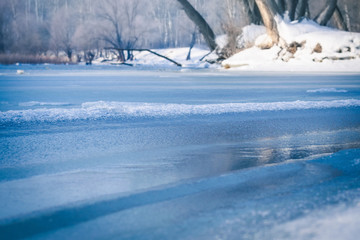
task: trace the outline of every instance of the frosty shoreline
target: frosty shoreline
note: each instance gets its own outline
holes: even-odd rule
[[[244,50],[223,61],[222,66],[230,68],[231,67],[242,69],[261,71],[293,71],[310,72],[314,71],[325,72],[360,72],[360,33],[340,31],[329,27],[320,26],[316,23],[310,20],[305,19],[291,22],[287,19],[278,18],[277,22],[281,43],[269,49],[261,49],[261,46],[266,45],[268,38],[264,27],[254,25],[246,26],[243,30],[242,43],[255,46]]]
[[[321,62],[317,62],[307,59],[292,59],[287,62],[275,58],[280,49],[278,46],[267,50],[262,50],[256,47],[252,47],[241,52],[226,60],[221,64],[210,64],[204,61],[198,61],[209,52],[206,50],[199,48],[194,48],[192,51],[192,58],[189,62],[185,60],[189,48],[154,49],[154,51],[169,57],[182,64],[183,68],[204,69],[209,69],[235,72],[239,71],[244,72],[305,72],[309,73],[314,72],[326,73],[347,72],[360,73],[360,57],[354,59],[344,60],[334,60],[326,59]],[[149,53],[135,53],[135,60],[127,63],[131,64],[135,67],[140,66],[159,68],[176,67],[175,65],[167,61]],[[110,61],[102,62],[104,59],[99,58],[92,63],[95,65],[119,65],[118,61]],[[227,64],[231,66],[228,70],[223,66]]]
[[[242,34],[238,40],[238,48],[242,50],[236,54],[218,64],[210,64],[207,62],[214,62],[218,57],[214,52],[209,54],[208,50],[200,48],[193,48],[191,54],[191,60],[187,61],[185,60],[190,48],[152,49],[156,52],[176,61],[186,68],[202,68],[223,69],[233,71],[270,72],[360,72],[360,33],[340,31],[337,29],[321,26],[310,20],[305,19],[291,22],[285,18],[278,18],[277,21],[281,40],[279,44],[269,49],[264,49],[269,39],[266,33],[265,27],[256,25],[250,25],[243,28]],[[134,52],[134,61],[127,62],[132,65],[161,66],[171,66],[174,64],[147,52]],[[227,35],[217,36],[217,44],[220,50],[227,45]],[[104,59],[95,59],[94,64],[103,64]],[[116,62],[107,61],[107,64],[116,64]]]

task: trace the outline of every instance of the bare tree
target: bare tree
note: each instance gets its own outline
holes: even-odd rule
[[[243,11],[245,16],[248,20],[248,23],[259,24],[263,23],[262,22],[260,12],[255,2],[255,0],[238,0],[243,6],[244,11]]]
[[[188,55],[187,54],[186,60],[191,60],[191,51],[194,46],[196,42],[197,34],[197,29],[195,29],[192,35],[192,36],[189,48]]]
[[[294,20],[295,18],[296,9],[298,4],[298,0],[288,0],[287,3],[287,8],[286,10],[288,11],[290,20]]]
[[[63,7],[53,16],[50,27],[51,41],[51,46],[58,54],[61,50],[65,52],[70,62],[71,60],[74,48],[72,40],[74,34],[76,29],[76,15],[71,11]]]
[[[332,16],[336,8],[337,4],[337,0],[326,0],[326,3],[322,10],[321,10],[315,18],[314,20],[321,25],[327,25],[327,24]]]
[[[186,14],[193,22],[198,28],[200,32],[203,36],[208,46],[212,51],[216,49],[217,45],[215,41],[215,35],[213,31],[209,25],[206,21],[194,7],[186,0],[176,0],[180,3],[184,10]]]
[[[297,19],[300,19],[301,17],[305,17],[309,8],[308,4],[308,0],[300,0],[298,1],[298,5],[297,10],[298,8],[297,15]]]
[[[348,31],[349,29],[349,27],[347,25],[342,13],[341,12],[339,7],[337,6],[336,6],[333,16],[333,18],[337,28],[344,31]]]
[[[6,11],[7,9],[5,3],[6,5],[6,2],[2,2],[4,1],[0,2],[0,53],[4,53],[6,48],[6,39],[7,33],[6,35],[8,23],[6,21],[6,17],[7,13]]]
[[[279,41],[279,33],[277,27],[276,21],[275,20],[275,16],[280,13],[280,11],[275,1],[273,0],[255,0],[261,14],[262,19],[265,26],[267,30],[267,34],[268,34],[272,41],[272,43],[268,46],[266,47],[270,47],[273,45],[278,43]]]
[[[110,0],[106,0],[101,3],[99,10],[98,16],[111,26],[107,29],[105,29],[101,35],[101,39],[110,44],[113,48],[118,49],[124,49],[124,44],[123,39],[121,31],[121,24],[123,15],[121,13],[121,7],[118,1]],[[118,59],[121,63],[125,61],[125,55],[123,50],[118,50]]]
[[[175,33],[177,26],[175,26],[175,19],[177,15],[177,11],[180,11],[175,7],[174,7],[176,3],[172,1],[166,0],[157,0],[151,2],[151,15],[155,22],[158,34],[157,35],[159,36],[157,46],[163,47],[167,47],[174,46],[174,39],[176,35]]]
[[[150,25],[144,23],[150,22],[149,20],[140,15],[140,12],[144,12],[143,8],[146,9],[146,3],[142,2],[141,9],[139,0],[134,0],[130,1],[124,0],[107,0],[100,3],[98,14],[98,17],[104,21],[98,23],[103,30],[100,37],[115,50],[117,51],[118,59],[121,63],[132,58],[132,52],[129,50],[127,52],[127,57],[125,56],[124,49],[129,49],[133,49],[139,41],[140,35],[144,39],[147,33],[151,31]]]
[[[286,0],[275,0],[275,2],[277,5],[280,12],[283,13],[285,12],[287,8],[287,4]]]

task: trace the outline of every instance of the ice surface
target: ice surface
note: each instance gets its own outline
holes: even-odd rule
[[[6,238],[25,237],[36,239],[77,239],[84,238],[117,239],[264,239],[271,235],[273,239],[290,238],[306,239],[310,237],[324,239],[330,227],[332,236],[341,235],[343,229],[352,237],[360,233],[356,229],[359,198],[360,135],[359,76],[355,74],[320,75],[316,74],[273,74],[265,76],[260,73],[237,74],[233,72],[192,70],[182,71],[171,69],[159,71],[142,70],[132,71],[125,67],[99,66],[41,66],[20,66],[26,73],[18,76],[10,66],[0,77],[0,235]],[[341,227],[337,228],[330,223],[333,216]],[[317,229],[306,221],[316,223]]]
[[[29,107],[38,106],[66,106],[70,105],[69,103],[57,102],[41,102],[35,101],[31,101],[29,102],[23,102],[19,103],[19,106],[25,106]]]
[[[262,239],[269,237],[283,239],[293,236],[297,239],[326,239],[330,233],[350,239],[360,233],[357,227],[358,203],[360,199],[359,184],[359,167],[352,165],[353,160],[359,156],[359,150],[347,150],[328,157],[307,161],[292,162],[240,171],[212,178],[172,185],[168,185],[127,195],[114,195],[94,201],[83,202],[37,212],[14,220],[1,222],[0,231],[7,237],[22,237],[63,228],[57,231],[38,237],[42,239],[61,239],[65,237],[77,238],[84,236],[107,238],[112,237],[138,239],[157,239],[161,238],[184,239],[236,239],[240,237],[247,239]],[[20,227],[24,231],[17,231]],[[340,206],[335,205],[340,202]]]

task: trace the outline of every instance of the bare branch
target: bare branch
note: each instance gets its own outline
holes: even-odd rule
[[[106,48],[109,49],[113,49],[119,51],[141,51],[139,52],[145,51],[149,52],[155,55],[165,59],[171,62],[180,67],[181,67],[183,66],[179,63],[165,56],[153,51],[149,49],[129,49],[113,48]]]

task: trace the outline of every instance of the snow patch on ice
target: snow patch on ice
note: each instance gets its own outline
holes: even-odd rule
[[[281,102],[251,103],[236,103],[214,104],[195,105],[179,104],[151,103],[112,102],[103,101],[83,103],[80,108],[46,108],[22,110],[13,110],[0,112],[0,122],[46,121],[64,121],[93,119],[112,118],[143,117],[167,117],[183,115],[204,115],[219,114],[264,111],[276,111],[297,110],[320,109],[350,107],[360,107],[360,100],[356,99],[347,99],[345,100],[319,101],[303,101]]]
[[[357,158],[353,160],[353,166],[360,165],[360,158]]]
[[[319,89],[313,89],[305,91],[308,93],[347,93],[348,91],[343,89],[329,88],[321,88]]]
[[[312,240],[310,239],[323,240],[334,239],[351,240],[355,239],[360,233],[360,227],[359,229],[360,221],[360,202],[351,207],[340,206],[333,209],[329,209],[321,211],[317,211],[307,216],[279,226],[275,228],[277,239]]]
[[[19,106],[31,107],[34,106],[67,106],[71,105],[70,103],[60,102],[42,102],[34,101],[31,101],[27,102],[23,102],[19,103]]]

